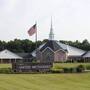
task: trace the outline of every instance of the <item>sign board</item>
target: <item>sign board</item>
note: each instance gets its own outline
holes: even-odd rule
[[[35,71],[39,72],[40,71],[44,72],[45,71],[49,71],[53,65],[51,64],[53,63],[31,63],[27,62],[29,63],[23,62],[25,63],[12,63],[12,69],[16,72],[30,72]]]

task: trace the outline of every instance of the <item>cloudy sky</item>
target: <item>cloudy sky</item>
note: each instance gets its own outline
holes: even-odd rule
[[[7,41],[12,40],[16,38],[21,39],[29,39],[34,41],[35,39],[35,37],[33,36],[29,37],[29,36],[27,33],[28,29],[37,21],[38,36],[38,40],[42,40],[46,38],[48,38],[48,36],[50,28],[51,17],[52,15],[53,23],[53,28],[56,40],[77,40],[81,41],[84,39],[88,39],[90,42],[90,0],[0,0],[0,40],[2,40]]]

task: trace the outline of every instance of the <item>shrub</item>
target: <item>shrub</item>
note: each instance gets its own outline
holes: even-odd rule
[[[60,69],[62,68],[58,65],[56,65],[51,69]]]
[[[76,73],[77,72],[77,68],[73,67],[74,68],[63,68],[64,73]]]
[[[75,68],[71,68],[69,69],[70,73],[74,73],[75,72]]]
[[[76,67],[76,71],[79,72],[83,72],[85,69],[86,68],[82,65],[80,65]]]
[[[51,70],[51,73],[61,73],[61,71],[59,70]]]
[[[64,73],[69,73],[70,71],[70,69],[68,68],[63,68]]]
[[[86,68],[88,70],[90,70],[90,65],[87,65]]]
[[[9,74],[13,73],[12,69],[10,68],[0,68],[0,73],[3,74]]]

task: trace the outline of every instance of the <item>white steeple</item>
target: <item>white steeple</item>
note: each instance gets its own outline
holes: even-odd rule
[[[52,24],[52,16],[51,18],[51,25],[49,37],[49,40],[54,40],[54,36]]]

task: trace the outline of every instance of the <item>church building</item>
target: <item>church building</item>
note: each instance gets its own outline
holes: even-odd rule
[[[52,20],[51,22],[51,25],[49,37],[49,40],[45,43],[38,47],[37,50],[33,51],[32,54],[33,57],[36,57],[38,63],[39,62],[45,62],[43,63],[48,62],[53,62],[51,61],[56,62],[66,62],[68,60],[72,60],[70,61],[75,60],[81,60],[82,58],[82,56],[86,51],[79,49],[75,47],[73,47],[69,45],[64,44],[58,41],[54,40],[54,36],[52,24]]]

